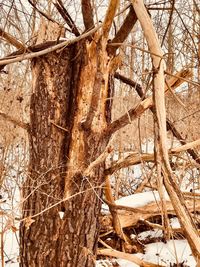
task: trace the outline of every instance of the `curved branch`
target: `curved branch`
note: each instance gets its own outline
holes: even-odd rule
[[[110,249],[106,248],[108,249],[99,249],[97,252],[98,255],[102,255],[111,257],[115,257],[124,259],[134,263],[140,266],[153,267],[163,267],[163,265],[155,264],[142,260],[138,257],[134,255],[123,252],[118,251],[114,249]]]
[[[154,68],[154,78],[153,82],[154,88],[154,94],[156,115],[157,133],[158,137],[157,138],[157,159],[158,167],[157,169],[160,173],[162,167],[162,171],[164,179],[164,184],[179,220],[189,244],[192,252],[199,266],[200,262],[200,238],[197,230],[191,215],[188,210],[182,193],[181,192],[179,187],[174,178],[169,161],[167,146],[166,114],[164,95],[165,87],[165,81],[164,76],[165,64],[164,60],[160,60],[156,57],[152,55],[152,64]],[[139,21],[140,21],[146,39],[148,44],[149,50],[154,53],[159,54],[163,57],[163,52],[160,46],[157,34],[154,28],[151,20],[147,13],[142,0],[138,1],[131,0],[132,4],[134,8]],[[159,172],[160,178],[161,176]]]
[[[154,154],[148,153],[146,153],[140,154],[136,152],[137,153],[132,153],[123,159],[122,159],[118,161],[110,167],[108,168],[104,171],[105,175],[111,175],[115,172],[121,169],[121,168],[125,168],[134,165],[139,164],[143,162],[154,162],[155,159]],[[168,154],[171,155],[186,151],[193,149],[195,147],[200,145],[200,139],[197,139],[197,140],[190,142],[178,147],[168,150]]]
[[[130,79],[116,72],[114,75],[115,78],[119,79],[119,80],[135,89],[141,99],[144,99],[145,98],[144,91],[141,85]],[[168,117],[166,121],[167,126],[167,130],[169,130],[172,132],[173,136],[177,138],[182,145],[185,145],[186,143],[186,142],[183,137],[177,129],[173,123]],[[171,77],[171,83],[175,89],[177,87],[181,84],[179,84],[180,80],[186,79],[182,78],[184,77],[188,77],[192,75],[191,74],[189,70],[184,70],[181,75],[183,77],[175,76],[176,75],[172,76],[176,78],[180,77],[179,78],[177,81],[175,80],[172,82],[173,79]],[[199,164],[200,164],[200,158],[198,154],[194,149],[190,148],[186,150],[194,160]],[[151,111],[154,112],[153,108],[150,108]]]

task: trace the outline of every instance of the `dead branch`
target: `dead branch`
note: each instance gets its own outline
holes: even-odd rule
[[[116,72],[114,75],[114,77],[118,79],[124,83],[134,88],[140,97],[141,99],[145,99],[144,91],[141,85],[130,79]],[[182,145],[185,145],[186,143],[186,142],[183,137],[180,133],[176,128],[172,121],[168,118],[167,118],[166,122],[167,126],[167,130],[169,130],[172,132],[173,136],[177,138]],[[178,73],[171,78],[170,80],[174,87],[175,88],[179,86],[182,78],[190,77],[191,76],[191,72],[188,70],[183,70],[181,75],[180,76],[181,71],[178,75]],[[200,158],[198,154],[198,153],[195,152],[194,149],[188,148],[187,151],[194,160],[199,164],[200,164]],[[176,80],[177,76],[181,77],[180,79]],[[154,112],[153,108],[150,108],[151,111]],[[167,82],[169,86],[169,82],[167,80]],[[172,79],[175,78],[174,80]]]
[[[179,77],[179,79],[184,81],[190,84],[194,85],[198,87],[200,87],[200,84],[191,80],[189,80],[185,77]],[[178,78],[176,74],[173,74],[169,72],[165,71],[165,75],[166,74],[175,78]]]
[[[112,195],[112,191],[110,183],[110,176],[106,175],[105,178],[105,194],[106,200],[110,203],[112,203],[112,205],[109,205],[109,209],[112,216],[113,222],[113,227],[117,235],[126,242],[128,242],[128,238],[127,240],[126,236],[123,231],[120,221],[117,210],[112,208],[112,207],[116,205],[114,199]]]
[[[134,208],[122,205],[114,205],[111,203],[106,202],[107,204],[112,206],[112,208],[118,210],[118,214],[121,226],[123,228],[137,225],[140,220],[148,220],[148,219],[158,215],[161,215],[161,201],[156,201],[155,199],[155,201],[143,206],[136,208]],[[191,198],[186,198],[186,202],[187,208],[190,212],[196,211],[200,211],[200,199],[196,197],[189,197]],[[176,215],[176,213],[170,201],[166,201],[167,214]],[[107,227],[110,228],[110,224],[109,226],[105,226]],[[194,203],[194,198],[195,200],[195,206]],[[105,217],[108,215],[104,216]]]
[[[154,162],[155,160],[154,154],[147,153],[141,154],[140,154],[136,152],[134,153],[132,153],[123,159],[122,159],[118,161],[110,167],[105,170],[105,174],[108,175],[110,175],[122,168],[125,168],[130,166],[133,165],[139,164],[143,162]],[[186,151],[187,151],[195,147],[200,145],[200,139],[193,141],[182,146],[170,149],[171,150],[168,150],[169,155],[171,155]]]
[[[108,175],[110,175],[122,168],[125,168],[133,165],[140,164],[142,162],[152,162],[156,159],[154,159],[154,154],[150,154],[146,153],[147,154],[132,153],[134,154],[129,155],[123,159],[121,159],[114,164],[110,167],[105,170],[105,174]]]
[[[138,94],[141,98],[144,98],[144,91],[141,85],[138,83],[124,76],[117,72],[115,72],[114,76],[117,80],[118,79],[124,83],[130,86],[135,89]]]
[[[161,267],[162,265],[150,263],[142,260],[137,257],[138,256],[133,255],[123,252],[118,251],[114,249],[110,249],[106,248],[108,249],[98,249],[97,253],[98,255],[102,255],[106,256],[119,258],[127,260],[136,264],[140,266],[147,267]]]

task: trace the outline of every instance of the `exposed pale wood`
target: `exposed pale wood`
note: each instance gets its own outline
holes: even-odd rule
[[[106,14],[102,27],[102,33],[104,37],[105,38],[107,39],[111,26],[113,22],[113,20],[117,10],[119,2],[119,0],[110,0],[108,8]]]
[[[103,155],[110,138],[101,139],[97,131],[102,131],[110,121],[107,111],[106,99],[110,97],[108,81],[111,69],[109,57],[106,57],[106,46],[102,47],[101,40],[88,42],[80,37],[79,42],[64,48],[36,58],[32,62],[33,92],[31,96],[30,113],[30,155],[29,174],[23,187],[23,218],[34,218],[34,222],[27,228],[25,219],[20,224],[21,267],[36,266],[48,267],[50,262],[52,266],[89,267],[94,266],[97,247],[99,227],[99,215],[103,188],[105,163]],[[86,130],[81,127],[81,122],[88,113],[88,108],[92,99],[93,87],[97,81],[95,77],[98,70],[94,67],[98,63],[105,79],[100,84],[101,93],[98,100],[98,109],[94,116],[94,122],[92,129]],[[55,40],[54,32],[48,22],[46,35]],[[59,131],[57,125],[70,131]],[[64,218],[60,218],[59,211],[64,211]],[[89,175],[85,176],[84,171]]]
[[[105,190],[104,188],[106,200],[110,203],[112,203],[112,207],[110,204],[109,207],[109,209],[113,219],[113,227],[117,235],[122,239],[127,242],[128,242],[128,240],[125,235],[122,228],[118,214],[118,211],[115,209],[112,208],[116,205],[112,194],[112,191],[110,183],[110,177],[111,176],[107,175],[105,177]]]
[[[200,145],[200,139],[193,141],[179,147],[174,148],[169,151],[172,153],[179,153],[185,151],[189,149],[191,149]]]

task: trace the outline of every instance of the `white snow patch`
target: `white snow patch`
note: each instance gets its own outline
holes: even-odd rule
[[[186,240],[171,240],[166,243],[166,244],[162,242],[159,242],[146,245],[146,252],[143,258],[143,260],[151,262],[157,264],[161,264],[165,266],[169,266],[171,262],[172,263],[183,263],[184,261],[184,264],[191,267],[195,267],[196,263],[192,255],[191,250]]]
[[[160,201],[160,199],[158,191],[149,191],[147,192],[139,193],[124,197],[119,199],[114,202],[118,205],[120,205],[135,208],[143,206],[151,203],[156,201]],[[166,200],[170,200],[166,192],[165,195]]]
[[[170,220],[170,224],[173,229],[180,228],[181,228],[179,221],[177,217],[172,218]]]

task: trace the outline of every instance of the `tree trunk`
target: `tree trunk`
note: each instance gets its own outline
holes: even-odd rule
[[[98,216],[101,206],[102,187],[104,180],[103,174],[104,170],[104,160],[96,165],[89,174],[85,175],[85,171],[90,164],[103,153],[109,140],[109,136],[102,138],[104,130],[109,122],[110,118],[110,101],[106,101],[111,95],[110,74],[113,66],[112,61],[107,55],[105,42],[98,33],[94,37],[94,41],[89,42],[85,40],[65,48],[61,51],[53,52],[33,60],[32,64],[33,84],[33,92],[31,98],[30,131],[30,155],[29,174],[23,188],[23,219],[20,229],[20,267],[46,267],[60,267],[64,266],[75,267],[94,266],[95,264],[99,225]],[[63,218],[59,217],[59,212],[65,213]]]

